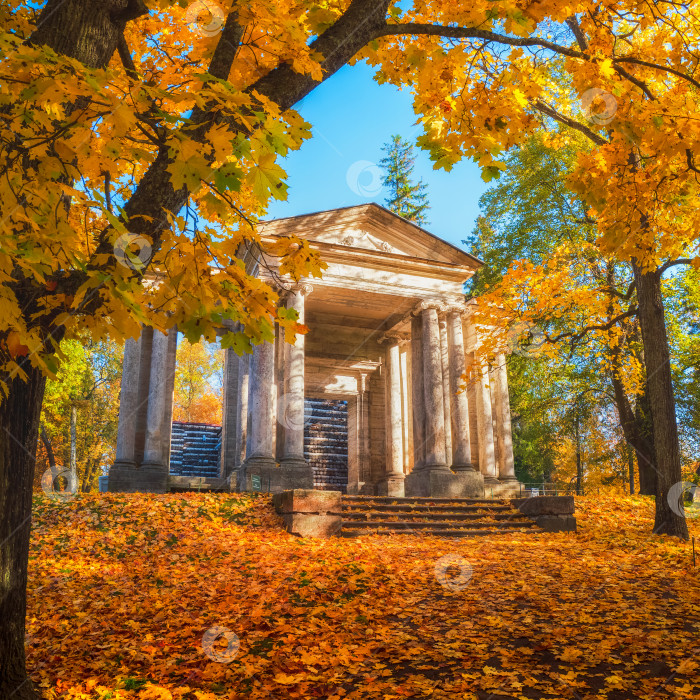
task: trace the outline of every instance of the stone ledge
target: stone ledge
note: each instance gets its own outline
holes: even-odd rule
[[[519,510],[524,515],[533,517],[547,515],[572,515],[575,511],[574,496],[535,496],[528,498],[515,498],[511,499],[513,506]]]
[[[281,514],[297,513],[316,514],[335,514],[340,515],[342,511],[341,499],[342,495],[340,491],[327,491],[304,489],[292,489],[273,494],[273,504],[277,512]]]
[[[342,526],[342,516],[331,514],[293,513],[282,514],[282,518],[287,532],[301,537],[328,538],[333,536],[339,534]]]
[[[534,518],[536,524],[546,532],[577,532],[577,527],[576,518],[572,515],[541,515]]]

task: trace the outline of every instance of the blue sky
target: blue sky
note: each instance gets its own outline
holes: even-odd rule
[[[273,202],[268,211],[269,218],[290,216],[374,201],[383,205],[387,193],[379,187],[379,173],[376,165],[382,157],[381,146],[396,132],[413,144],[420,133],[413,110],[410,93],[388,85],[379,85],[373,79],[373,69],[363,63],[353,66],[346,66],[311,93],[297,108],[303,117],[313,125],[313,137],[281,163],[288,174],[289,193],[287,202]],[[461,242],[472,229],[478,212],[478,198],[487,188],[480,176],[480,169],[470,161],[459,163],[450,173],[434,170],[427,154],[416,149],[416,167],[413,175],[426,181],[431,207],[426,228],[451,243],[461,246]]]

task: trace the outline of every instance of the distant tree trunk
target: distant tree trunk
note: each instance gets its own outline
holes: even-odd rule
[[[638,300],[640,324],[644,350],[656,459],[656,505],[654,533],[671,535],[688,540],[688,532],[685,518],[673,509],[667,500],[670,488],[681,480],[680,454],[668,341],[665,322],[661,285],[661,275],[659,270],[643,271],[634,260],[633,265]]]
[[[619,375],[618,369],[614,367],[611,378],[620,425],[626,442],[632,447],[636,456],[640,477],[640,494],[655,495],[656,475],[654,463],[653,440],[649,410],[644,410],[645,404],[648,408],[648,399],[646,390],[637,400],[637,404],[633,410]],[[613,355],[613,365],[616,363]]]
[[[49,438],[44,425],[41,425],[40,430],[40,435],[47,453],[47,457],[52,476],[52,481],[56,478],[57,474],[55,456],[52,444]]]
[[[576,492],[578,496],[583,495],[583,473],[581,449],[580,428],[580,418],[577,412],[575,423],[576,454]]]
[[[656,495],[656,484],[655,447],[651,408],[649,398],[648,379],[645,379],[644,392],[638,397],[635,408],[635,422],[637,427],[639,447],[635,446],[639,473],[639,493],[646,495]]]
[[[34,700],[39,697],[26,673],[25,662],[25,618],[28,550],[31,525],[32,492],[41,407],[45,384],[43,374],[27,362],[23,368],[29,374],[26,382],[16,376],[8,382],[9,393],[0,406],[0,698],[16,700]]]
[[[633,449],[628,445],[626,450],[628,458],[628,465],[629,487],[629,491],[632,496],[635,492],[634,465]]]
[[[71,408],[70,425],[70,475],[71,483],[76,483],[77,477],[77,406],[73,405]]]

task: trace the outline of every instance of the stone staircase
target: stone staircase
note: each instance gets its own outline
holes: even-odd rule
[[[345,492],[347,483],[348,443],[347,416],[347,405],[345,401],[305,398],[305,428],[304,443],[305,457],[312,466],[314,479],[314,488],[320,490],[332,490]]]
[[[221,447],[221,426],[198,423],[190,423],[173,421],[171,436],[170,471],[171,476],[214,478],[219,477],[219,466]]]
[[[342,500],[342,521],[341,536],[348,537],[370,534],[412,534],[423,533],[443,537],[462,537],[496,535],[517,532],[540,532],[541,530],[533,520],[522,514],[506,499],[430,498],[401,498],[343,495]]]

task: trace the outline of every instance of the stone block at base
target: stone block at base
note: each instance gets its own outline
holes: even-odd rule
[[[276,493],[273,497],[273,504],[276,510],[282,517],[286,530],[291,533],[303,537],[327,538],[339,533],[342,525],[342,494],[338,491],[324,491],[309,489],[295,489]]]
[[[143,465],[139,466],[116,463],[111,467],[108,476],[108,491],[112,492],[133,493],[166,493],[168,485],[168,472],[167,467],[160,465]]]
[[[313,489],[313,472],[311,467],[308,463],[304,465],[279,465],[274,461],[252,458],[245,462],[239,470],[238,479],[238,489],[242,491],[256,491],[276,493],[292,489]]]
[[[455,475],[458,484],[459,496],[465,498],[484,498],[485,491],[483,475],[475,471],[456,471]]]
[[[440,498],[459,497],[459,493],[460,483],[455,474],[448,470],[430,469],[418,469],[407,475],[405,479],[405,495],[409,497],[431,497]]]
[[[286,530],[290,533],[302,537],[328,538],[338,534],[340,532],[342,524],[342,515],[325,515],[302,513],[289,513],[282,516]]]
[[[374,495],[381,497],[405,497],[405,488],[404,477],[399,478],[387,478],[377,483]]]
[[[330,491],[295,489],[273,494],[273,504],[278,513],[284,514],[293,513],[300,513],[341,514],[342,510],[341,499],[342,494],[338,491]]]
[[[522,484],[516,480],[511,481],[507,481],[485,484],[484,488],[486,497],[501,498],[512,498],[519,497],[522,492]]]
[[[528,498],[518,498],[512,499],[513,506],[519,509],[522,514],[529,516],[552,515],[572,515],[575,509],[574,496],[536,496]]]
[[[538,526],[547,532],[577,532],[577,527],[576,518],[572,515],[541,515],[534,518],[535,521]]]

